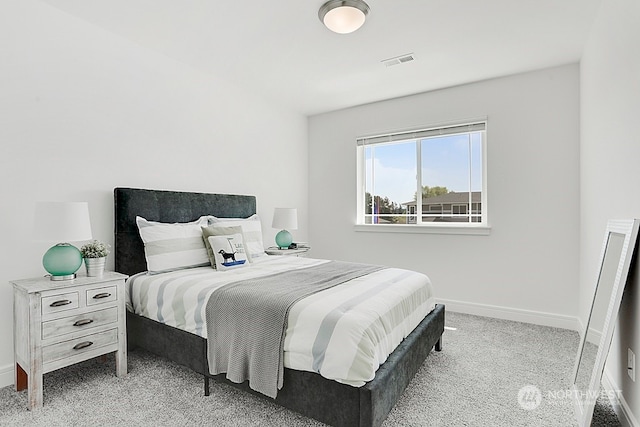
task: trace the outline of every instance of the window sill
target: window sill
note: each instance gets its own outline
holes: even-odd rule
[[[448,224],[444,225],[383,225],[357,224],[353,227],[356,232],[373,232],[396,233],[438,234],[461,235],[489,235],[491,231],[491,227],[486,225],[458,226]]]

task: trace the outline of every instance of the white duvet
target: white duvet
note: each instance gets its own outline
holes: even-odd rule
[[[327,378],[359,387],[372,379],[377,369],[403,340],[435,306],[431,283],[424,274],[402,269],[386,268],[312,295],[294,304],[290,310],[284,345],[284,366],[292,369],[316,372]],[[205,316],[206,302],[213,291],[222,285],[245,279],[319,264],[328,261],[306,258],[279,256],[267,256],[247,266],[236,270],[218,271],[207,266],[154,275],[143,273],[131,277],[127,282],[127,296],[128,308],[137,314],[203,337],[207,337]]]

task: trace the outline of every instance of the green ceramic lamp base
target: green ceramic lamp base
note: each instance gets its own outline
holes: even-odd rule
[[[82,264],[82,256],[79,250],[74,246],[67,243],[60,243],[50,248],[44,255],[42,262],[45,269],[51,276],[51,280],[69,280],[75,278],[75,274]]]
[[[291,233],[286,230],[280,230],[282,231],[278,232],[275,238],[276,243],[279,248],[284,249],[288,248],[291,244],[293,240]]]

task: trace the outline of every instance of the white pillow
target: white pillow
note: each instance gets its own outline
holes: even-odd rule
[[[244,238],[245,248],[248,258],[251,263],[253,259],[266,256],[264,249],[263,239],[260,219],[257,214],[255,214],[245,219],[235,218],[218,218],[214,216],[210,216],[209,219],[210,225],[214,227],[226,227],[241,226]]]
[[[137,215],[136,220],[140,235],[143,240],[148,273],[152,274],[176,270],[210,265],[206,247],[203,241],[201,227],[208,225],[209,216],[202,216],[198,220],[187,223],[164,223],[149,221]]]
[[[218,227],[210,226],[201,228],[203,240],[205,245],[212,268],[216,269],[216,258],[214,254],[213,250],[209,242],[208,237],[213,236],[217,236],[230,235],[238,233],[242,234],[242,229],[239,225],[232,227]]]
[[[219,236],[209,236],[208,239],[214,254],[216,267],[219,270],[224,270],[242,267],[247,265],[247,258],[244,246],[242,233],[236,233],[234,234]]]

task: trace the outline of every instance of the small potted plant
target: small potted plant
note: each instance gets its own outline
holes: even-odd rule
[[[94,239],[93,241],[82,246],[80,250],[84,260],[87,273],[87,276],[92,277],[102,277],[107,256],[110,252],[109,245]]]

